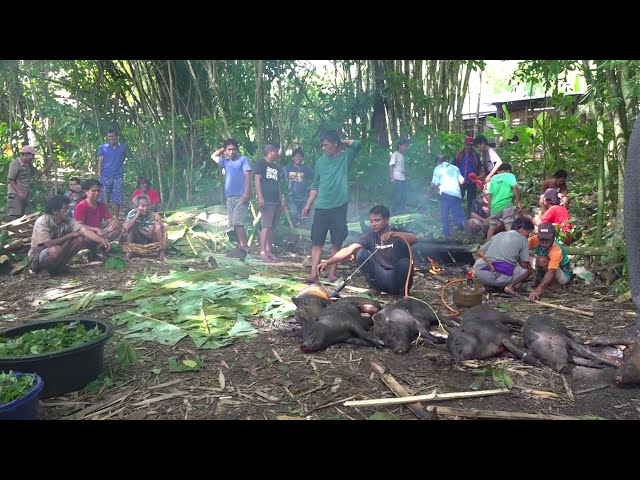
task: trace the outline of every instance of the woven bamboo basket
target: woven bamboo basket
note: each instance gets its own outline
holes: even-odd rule
[[[140,244],[125,242],[121,242],[121,247],[125,253],[130,253],[143,256],[148,255],[156,255],[161,250],[166,248],[168,244],[168,233],[165,225],[164,231],[163,240],[159,242],[150,243],[148,244]],[[155,212],[153,215],[156,221],[160,219],[159,215]]]

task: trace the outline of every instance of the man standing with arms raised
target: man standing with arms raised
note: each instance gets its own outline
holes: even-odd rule
[[[348,203],[348,189],[349,171],[362,147],[361,141],[355,140],[341,140],[337,130],[328,130],[321,138],[321,143],[323,154],[317,161],[315,167],[315,175],[307,203],[303,210],[303,217],[307,217],[312,206],[316,202],[315,215],[311,230],[312,250],[312,264],[310,274],[304,279],[304,283],[317,283],[319,277],[317,268],[322,256],[322,248],[326,239],[327,231],[331,232],[332,256],[339,251],[348,234],[346,219]],[[337,264],[330,265],[328,281],[333,282],[337,280],[336,272]],[[351,147],[347,152],[342,149],[343,144]]]
[[[225,194],[228,220],[228,226],[234,229],[237,237],[238,244],[234,250],[225,255],[231,258],[245,258],[248,250],[246,226],[250,221],[250,214],[248,204],[250,199],[251,185],[251,166],[247,157],[240,155],[238,142],[234,138],[229,138],[224,142],[223,146],[215,151],[211,156],[214,162],[224,169],[224,190]]]

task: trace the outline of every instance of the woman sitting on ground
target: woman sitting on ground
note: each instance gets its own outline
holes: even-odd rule
[[[132,202],[139,195],[145,195],[148,197],[150,204],[150,210],[155,212],[160,211],[160,207],[161,201],[159,193],[155,190],[150,188],[151,184],[149,180],[144,177],[140,177],[137,184],[139,188],[132,194]]]
[[[130,260],[133,253],[139,253],[138,249],[129,247],[128,244],[143,245],[150,245],[144,253],[153,253],[158,252],[160,261],[164,261],[165,255],[166,241],[165,226],[157,213],[151,211],[149,198],[145,195],[137,195],[133,201],[135,208],[128,213],[123,227],[122,239],[124,240],[123,249],[126,253],[125,259]]]

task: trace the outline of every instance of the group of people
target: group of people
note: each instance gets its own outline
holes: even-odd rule
[[[164,226],[156,212],[160,207],[160,197],[157,191],[152,189],[148,179],[139,177],[138,188],[132,195],[132,207],[121,224],[119,220],[120,209],[124,199],[124,169],[127,153],[126,147],[118,142],[116,130],[110,129],[107,133],[108,142],[100,146],[98,153],[98,179],[88,179],[83,182],[77,177],[70,177],[67,192],[47,198],[44,206],[45,213],[38,218],[34,225],[28,258],[30,271],[45,276],[55,272],[64,271],[69,260],[82,249],[88,248],[93,256],[110,250],[110,242],[120,238],[123,244],[147,244],[161,242],[164,236]],[[34,167],[33,160],[37,152],[31,145],[22,147],[20,157],[10,163],[8,175],[8,194],[6,214],[15,219],[25,214],[29,204],[31,179],[50,170],[53,162],[49,160],[42,171]],[[104,192],[107,191],[107,201],[113,202],[116,214],[112,217]],[[165,253],[163,247],[157,251],[160,259],[164,259]],[[126,253],[127,260],[131,258],[131,252]]]
[[[401,293],[411,287],[413,280],[408,249],[419,240],[409,232],[389,227],[391,213],[385,205],[375,205],[369,212],[370,230],[349,246],[341,248],[348,234],[346,222],[349,194],[349,172],[363,145],[357,140],[342,140],[336,130],[327,130],[320,138],[322,153],[313,169],[304,164],[304,151],[299,148],[293,151],[291,165],[279,167],[280,150],[276,144],[266,143],[263,157],[252,166],[248,158],[240,154],[238,142],[230,138],[211,155],[214,162],[224,170],[224,187],[229,227],[235,231],[238,246],[226,256],[244,259],[248,250],[246,226],[251,222],[248,205],[251,196],[253,172],[255,191],[261,217],[260,258],[267,262],[277,260],[272,250],[274,229],[282,212],[290,211],[291,225],[303,224],[315,206],[310,236],[312,265],[305,283],[317,283],[321,272],[327,269],[329,282],[336,282],[336,264],[348,258],[354,258],[373,292]],[[533,218],[523,212],[517,181],[508,163],[504,163],[483,135],[466,138],[464,147],[450,163],[443,155],[436,156],[430,191],[439,190],[442,229],[445,237],[451,237],[450,212],[455,227],[473,233],[485,232],[487,242],[478,250],[481,257],[474,266],[478,279],[487,288],[503,288],[506,293],[515,293],[515,287],[531,275],[534,269],[528,266],[530,248],[536,253],[537,286],[530,298],[537,299],[545,288],[566,284],[571,277],[571,265],[562,244],[557,241],[556,224],[566,245],[571,241],[565,171],[560,170],[542,184],[538,214]],[[160,197],[146,178],[140,178],[132,199],[133,207],[121,226],[118,217],[123,200],[126,147],[118,142],[116,130],[107,131],[108,142],[100,147],[98,157],[98,179],[81,180],[72,176],[66,195],[56,195],[47,200],[44,214],[35,223],[29,259],[30,270],[46,273],[59,270],[82,248],[110,250],[110,242],[121,236],[123,242],[139,244],[160,243],[165,235],[164,226],[156,212],[160,206]],[[11,163],[9,171],[9,193],[7,213],[14,216],[22,215],[28,198],[30,177],[41,173],[31,164],[36,150],[25,145],[20,157]],[[389,177],[394,185],[392,211],[403,212],[407,192],[404,154],[410,143],[402,139],[389,160]],[[322,263],[322,249],[328,233],[331,241],[331,257]],[[113,218],[104,195],[116,205]],[[288,188],[280,190],[281,180],[285,180]],[[461,206],[466,196],[466,215]],[[162,247],[158,252],[161,260],[165,254]]]
[[[538,212],[533,218],[523,212],[521,196],[515,175],[511,173],[511,165],[502,161],[494,148],[483,135],[465,138],[465,145],[450,164],[443,155],[436,155],[430,193],[438,189],[439,193],[442,229],[444,237],[451,238],[449,215],[452,214],[454,226],[473,234],[485,233],[487,242],[479,248],[479,258],[473,268],[480,283],[488,290],[500,289],[509,294],[516,294],[515,287],[535,273],[534,289],[529,296],[530,300],[538,300],[546,288],[557,289],[572,280],[572,266],[563,246],[571,242],[566,179],[567,171],[560,170],[542,184]],[[318,281],[313,273],[334,268],[337,263],[351,257],[355,259],[373,293],[385,292],[395,294],[406,292],[411,287],[413,280],[409,265],[408,248],[419,240],[413,234],[389,227],[390,211],[384,205],[376,205],[369,212],[370,231],[349,246],[338,250],[332,235],[332,257],[323,263],[314,263],[311,274],[306,280]],[[393,187],[392,211],[402,214],[407,192],[404,157],[409,142],[401,139],[389,161],[389,174]],[[465,195],[467,201],[466,216],[462,206]],[[333,218],[342,225],[342,217],[334,214]],[[530,262],[529,250],[534,252],[535,260]],[[330,272],[329,281],[336,277]]]

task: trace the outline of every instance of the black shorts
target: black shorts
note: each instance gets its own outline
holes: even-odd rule
[[[311,238],[313,246],[320,246],[324,245],[328,231],[330,231],[331,237],[331,244],[335,246],[341,246],[344,241],[347,237],[348,233],[346,222],[347,208],[348,204],[346,203],[339,207],[328,209],[315,209],[314,219],[311,230]]]

